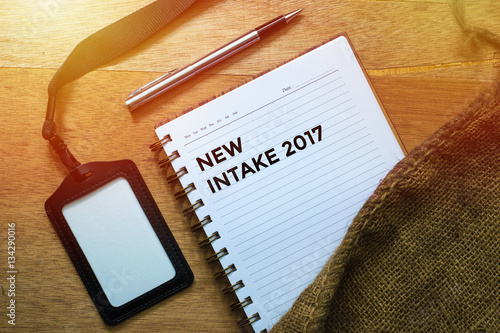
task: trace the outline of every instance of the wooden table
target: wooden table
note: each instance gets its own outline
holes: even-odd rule
[[[420,143],[448,120],[460,112],[480,93],[496,80],[500,58],[492,46],[482,43],[475,45],[466,43],[467,37],[457,23],[447,0],[348,0],[288,1],[200,0],[165,28],[138,47],[103,67],[66,86],[59,93],[56,120],[59,132],[80,162],[128,159],[135,161],[197,278],[192,286],[114,327],[106,326],[100,318],[71,262],[44,211],[44,203],[68,173],[50,146],[40,135],[47,104],[47,87],[51,77],[77,43],[95,31],[152,2],[152,0],[111,0],[105,1],[71,0],[12,0],[0,7],[0,126],[1,130],[0,199],[0,331],[47,332],[96,332],[100,331],[147,332],[237,332],[236,320],[240,314],[230,312],[228,306],[233,300],[219,292],[225,285],[211,276],[217,268],[204,262],[208,252],[197,248],[201,235],[191,233],[172,195],[175,189],[168,185],[147,145],[155,141],[154,124],[293,56],[344,30],[348,33],[406,148],[410,150]],[[127,94],[167,71],[195,60],[201,55],[275,16],[302,7],[306,8],[300,17],[276,34],[200,75],[137,111],[130,113],[123,104]],[[472,23],[500,33],[500,3],[488,0],[466,1],[466,11]],[[15,265],[17,271],[15,285],[15,328],[7,323],[10,285],[7,279],[8,227],[15,223]]]

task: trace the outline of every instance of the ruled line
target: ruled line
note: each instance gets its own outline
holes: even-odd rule
[[[333,224],[323,229],[318,230],[312,234],[302,237],[300,241],[296,243],[290,245],[284,248],[277,252],[274,252],[271,256],[267,256],[266,259],[268,260],[273,257],[284,251],[286,251],[293,247],[295,249],[299,243],[308,241],[309,238],[317,235],[321,233],[322,234],[331,227],[335,226],[337,224]],[[302,251],[311,247],[311,244],[307,243],[306,245],[292,252],[287,252],[287,256],[280,256],[275,262],[269,263],[268,267],[277,263],[281,261],[285,257],[292,256],[296,253],[302,252]],[[261,263],[259,259],[252,264],[246,267],[247,270],[252,267]],[[336,229],[330,234],[325,237],[327,237],[342,231],[343,227],[339,229]],[[328,218],[323,219],[317,223],[322,223],[332,216],[328,216]],[[341,240],[343,236],[339,238]]]
[[[230,124],[240,120],[253,113],[272,104],[293,94],[297,91],[301,90],[315,83],[316,82],[321,80],[339,71],[335,70],[322,76],[315,80],[313,80],[309,83],[308,83],[301,87],[290,92],[290,93],[280,97],[258,108],[251,111],[229,123],[225,124],[218,128],[213,130],[214,131],[209,132],[186,143],[185,146],[187,146],[223,128],[229,125]]]
[[[309,217],[310,218],[317,216],[325,211],[337,206],[349,200],[366,191],[366,189],[362,189],[364,190],[360,191],[341,201],[340,201],[334,205],[330,206],[324,210],[317,213]],[[254,247],[266,242],[274,237],[277,234],[273,234],[272,236],[260,241],[260,242],[252,244],[252,247],[243,249],[243,251],[239,252],[239,256],[246,252],[254,249]],[[300,212],[295,216],[300,216],[301,214],[308,213],[315,208],[324,204],[331,198],[326,198],[328,199],[323,201],[311,207],[308,207],[308,209]],[[271,245],[275,246],[284,241],[289,241],[289,239],[285,239]],[[337,215],[341,213],[347,209],[348,208],[338,211],[332,216]],[[259,248],[259,252],[260,251],[266,252],[267,248]],[[238,248],[240,244],[236,244],[235,247]],[[295,235],[301,232],[299,230]],[[287,221],[281,222],[286,223]],[[303,221],[298,224],[305,222]],[[286,228],[289,229],[294,229],[292,228]],[[307,200],[310,201],[312,200]],[[350,207],[353,205],[349,206]]]
[[[316,244],[316,242],[311,243],[311,238],[325,232],[330,229],[335,228],[329,235],[322,237],[324,239],[329,237],[334,234],[344,231],[341,223],[356,214],[347,215],[349,216],[342,218],[335,223],[327,225],[325,228],[318,230],[311,234],[306,234],[305,232],[308,228],[297,229],[297,226],[303,223],[313,219],[324,212],[331,209],[337,205],[335,205],[308,217],[307,221],[305,220],[290,226],[286,229],[293,229],[297,232],[287,237],[287,241],[291,243],[289,246],[282,248],[276,252],[270,252],[269,250],[276,246],[280,245],[280,243],[272,243],[272,245],[265,248],[261,246],[258,248],[260,253],[273,253],[265,258],[267,261],[292,247],[295,247],[302,242],[307,242],[308,245],[300,249],[293,252],[287,252],[287,255],[281,256],[273,262],[255,271],[249,275],[254,275],[277,263],[283,263],[281,268],[277,269],[276,272],[288,266],[286,259],[303,250],[312,246],[311,244]],[[352,207],[359,205],[365,202],[367,198],[365,197],[342,210],[329,215],[315,222],[320,224],[348,210]],[[255,262],[245,268],[248,269],[261,263],[260,258],[255,258]],[[347,201],[365,192],[367,190],[364,189],[343,201]],[[274,237],[271,237],[263,241],[255,244],[253,246],[261,245]],[[251,261],[253,255],[250,255],[243,260],[245,261]],[[313,251],[306,252],[305,256],[312,254],[314,252],[318,251],[318,248]],[[301,238],[296,241],[289,241],[297,236]],[[378,175],[384,174],[386,171],[378,173]],[[299,214],[306,213],[306,211],[304,211]],[[342,235],[339,239],[343,238],[343,232]]]
[[[281,284],[280,279],[274,279],[273,281],[265,285],[261,286],[256,290],[260,291],[266,289],[270,289],[270,291],[266,293],[265,291],[261,296],[264,297],[271,293],[277,287],[271,287],[272,284],[279,282],[279,287]],[[343,233],[342,236],[337,238],[332,241],[329,241],[328,245],[322,247],[317,249],[317,251],[323,250],[329,246],[336,247],[336,244],[343,239]],[[346,222],[351,220],[357,214],[350,214],[344,218],[339,220],[332,226],[343,226],[342,222]],[[340,232],[344,232],[344,227],[339,228],[341,229],[336,229],[332,232],[325,236],[321,239],[328,239],[332,236]],[[296,280],[304,277],[299,275],[296,279],[292,280],[287,280],[288,283],[291,283]],[[304,237],[303,241],[308,241],[310,240]],[[308,246],[312,246],[309,243]],[[331,251],[330,254],[334,254]]]
[[[260,215],[256,217],[252,217],[254,220],[264,216],[270,212],[274,211],[274,209],[270,209]],[[243,224],[239,224],[238,226],[234,228],[229,230],[229,232],[233,232],[241,227],[242,227],[246,226]],[[327,193],[332,190],[338,186],[331,188],[326,191],[323,192],[318,194],[318,196]],[[238,217],[232,219],[232,221],[240,219],[243,217],[246,217],[246,214],[245,214]],[[314,198],[313,198],[303,203],[306,203],[310,201],[316,199]],[[243,234],[247,233],[248,229],[244,231],[241,233]],[[335,178],[337,179],[341,177],[345,175],[341,175],[338,177]],[[261,223],[261,224],[257,226],[260,226],[266,223]],[[236,235],[241,237],[241,234]],[[334,195],[333,197],[329,197],[331,198],[335,197]],[[295,196],[292,200],[296,198]],[[375,160],[376,158],[372,159]],[[331,181],[327,182],[330,183],[330,182]],[[241,242],[240,245],[242,244]]]
[[[373,169],[370,169],[360,174],[357,174],[353,177],[348,180],[320,193],[318,193],[317,197],[320,197],[325,194],[351,181],[368,173],[373,172]],[[241,246],[245,243],[255,238],[267,233],[274,228],[280,225],[273,225],[273,227],[263,230],[259,233],[253,236],[246,239],[246,240],[239,243],[239,246]],[[353,185],[348,189],[350,190],[363,184],[366,184],[367,180],[368,179],[364,179]],[[256,225],[251,229],[258,229],[264,225],[268,224],[269,221],[266,221]],[[342,192],[334,196],[328,197],[331,199],[339,196],[345,192]],[[379,163],[375,168],[379,167],[384,163]],[[321,186],[327,186],[331,181],[330,181]],[[297,225],[292,225],[291,228],[295,227]],[[336,178],[343,177],[341,175]],[[242,235],[236,235],[237,237]],[[243,232],[247,233],[248,231]]]
[[[283,268],[285,268],[288,266],[286,265],[273,270],[274,271],[267,272],[259,278],[254,280],[255,283],[257,283],[265,279],[267,280],[268,279],[273,275],[283,270]],[[310,252],[302,257],[296,260],[296,262],[300,262],[300,259],[303,259],[312,254]],[[309,263],[305,263],[304,265],[296,267],[298,268],[302,268],[308,264]],[[256,275],[254,274],[249,274],[252,275]]]
[[[341,77],[338,78],[312,90],[288,102],[273,109],[269,110],[263,115],[249,122],[246,122],[235,128],[231,130],[231,133],[239,133],[238,136],[242,136],[247,133],[253,131],[261,126],[261,124],[257,124],[248,131],[242,134],[238,131],[242,128],[246,128],[252,123],[261,119],[261,117],[266,116],[274,111],[282,109],[286,106],[291,104],[297,101],[302,100],[307,96],[317,92],[321,89],[328,86],[341,79]],[[331,89],[324,93],[320,96],[316,96],[315,98],[308,100],[303,104],[287,111],[288,114],[316,100],[345,86],[345,83],[342,84]],[[217,142],[222,138],[227,136],[227,133],[222,133],[221,135],[213,138],[212,140],[204,142],[201,146],[195,147],[187,151],[190,153],[202,148],[207,147],[214,146],[213,142]],[[252,114],[258,110],[263,110],[264,106],[256,110],[248,112],[247,116],[248,115]],[[226,124],[221,127],[229,125],[241,119],[242,117],[231,122]],[[343,95],[341,94],[322,104],[324,104]],[[301,117],[304,115],[303,114],[297,115]],[[236,139],[233,138],[227,142]],[[312,108],[313,111],[316,108]],[[269,105],[273,103],[269,103]]]
[[[374,143],[371,141],[353,150],[349,151],[345,154],[332,161],[332,164],[342,160],[348,156],[355,153],[364,148]],[[293,173],[286,173],[281,177],[270,183],[265,184],[270,185],[279,182],[286,178],[292,178],[294,179],[291,183],[302,180],[300,178],[296,178]],[[339,169],[364,157],[365,156],[358,156],[354,158],[341,164],[337,165],[329,171],[334,171]],[[314,155],[319,155],[320,157],[318,159],[311,161],[311,164],[317,164],[319,161],[330,158],[332,157],[322,154],[323,149],[322,149],[315,152]],[[239,215],[241,216],[232,217],[231,221],[224,224],[227,225],[234,223],[238,219],[246,214]],[[311,172],[315,172],[328,166],[324,164],[320,164],[318,168],[311,170]],[[260,178],[258,182],[265,182],[266,179],[273,175],[268,175],[270,176]],[[355,168],[350,170],[351,171],[366,165],[366,163],[359,165]],[[345,176],[342,174],[336,177],[331,180],[332,182],[340,177]],[[364,154],[369,154],[377,149],[372,149]],[[224,218],[226,217],[231,213],[227,213],[221,216]],[[369,133],[364,137],[359,139],[359,141],[369,136]],[[260,199],[265,198],[265,195],[260,195]],[[347,147],[342,147],[336,151],[339,151]],[[288,166],[293,168],[293,163]],[[320,176],[329,175],[324,173]],[[251,192],[247,197],[251,194],[255,192]],[[281,172],[284,168],[280,169]],[[356,143],[354,142],[349,145]],[[299,172],[300,170],[295,171]],[[229,230],[233,231],[234,229]]]
[[[297,88],[301,88],[300,87],[310,83],[311,82],[317,80],[317,78],[325,77],[326,76],[331,74],[335,72],[338,72],[338,69],[336,69],[332,68],[316,76],[309,80],[304,81],[304,82],[297,85]]]

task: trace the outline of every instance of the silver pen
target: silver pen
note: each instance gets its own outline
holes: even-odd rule
[[[304,9],[300,9],[280,16],[258,27],[191,64],[183,68],[176,69],[161,76],[130,94],[125,102],[130,111],[135,109],[170,89],[176,86],[204,70],[220,62],[234,54],[257,42],[264,36],[272,32],[283,25],[289,22]]]

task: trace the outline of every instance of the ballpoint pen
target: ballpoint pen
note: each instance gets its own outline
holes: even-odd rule
[[[176,69],[161,76],[130,94],[126,100],[126,104],[129,110],[133,110],[161,94],[174,87],[204,70],[218,63],[236,53],[257,42],[264,36],[274,31],[279,27],[289,22],[300,13],[304,9],[300,9],[280,16],[268,22],[263,24],[220,48],[185,67]]]

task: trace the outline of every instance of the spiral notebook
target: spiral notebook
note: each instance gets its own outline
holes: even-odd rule
[[[186,195],[192,205],[184,209],[184,214],[196,214],[198,223],[192,229],[202,228],[208,238],[200,244],[213,246],[214,254],[209,260],[219,260],[223,269],[217,276],[227,276],[231,285],[224,292],[234,292],[240,301],[231,308],[243,308],[247,317],[240,325],[252,325],[256,332],[270,329],[291,306],[300,293],[310,284],[340,243],[352,219],[384,176],[404,155],[401,145],[368,79],[346,34],[342,34],[251,80],[157,125],[156,131],[160,140],[151,147],[165,150],[167,157],[159,164],[172,166],[175,173],[168,176],[171,181],[180,181],[183,188],[176,196]]]

